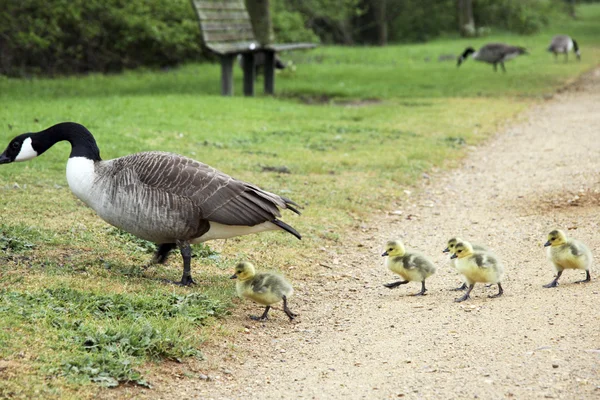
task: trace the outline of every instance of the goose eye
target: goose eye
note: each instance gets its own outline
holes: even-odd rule
[[[13,142],[11,145],[12,148],[16,150],[16,148],[17,150],[20,146],[18,142]]]

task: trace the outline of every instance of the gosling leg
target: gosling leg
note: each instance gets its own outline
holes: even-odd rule
[[[288,307],[287,302],[287,298],[284,294],[284,296],[282,296],[283,302],[283,310],[289,318],[291,322],[297,315],[298,314],[293,313]]]
[[[473,283],[469,285],[468,288],[467,292],[460,298],[455,299],[454,301],[457,302],[462,302],[468,299],[470,299],[470,293],[474,287],[474,283]]]
[[[542,286],[545,288],[549,288],[556,287],[558,284],[558,280],[562,274],[563,271],[561,270],[559,271],[558,271],[556,276],[554,280],[548,284]]]
[[[589,282],[591,281],[591,277],[590,272],[589,270],[586,270],[586,278],[583,280],[577,281],[574,283],[582,283]]]
[[[266,305],[264,313],[259,317],[255,316],[250,316],[250,319],[257,321],[261,321],[269,319],[268,318],[268,313],[271,307]]]
[[[179,246],[180,250],[183,260],[184,266],[182,278],[180,282],[176,282],[175,284],[183,286],[188,286],[196,284],[192,278],[191,273],[191,258],[192,252],[191,247],[188,241],[178,241],[177,245]]]
[[[494,295],[490,295],[487,297],[492,298],[500,297],[503,293],[503,289],[501,285],[501,283],[497,283],[499,291],[498,293]]]
[[[406,284],[410,281],[405,280],[407,281],[398,281],[390,283],[385,284],[382,286],[392,289],[404,284]]]
[[[467,289],[468,287],[466,283],[463,283],[461,286],[456,288],[450,289],[450,291],[462,291]]]
[[[423,279],[422,283],[422,287],[420,292],[413,294],[413,296],[421,296],[425,295],[427,290],[425,286],[425,282]]]

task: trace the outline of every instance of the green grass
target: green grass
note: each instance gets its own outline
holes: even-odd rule
[[[32,162],[0,165],[0,397],[31,398],[91,398],[100,390],[96,382],[109,386],[121,381],[145,384],[146,371],[160,368],[160,359],[196,359],[211,325],[226,313],[234,293],[228,277],[238,259],[251,259],[261,268],[282,270],[297,280],[306,279],[320,259],[319,247],[339,247],[357,225],[375,212],[397,208],[406,197],[402,190],[418,186],[424,172],[456,166],[469,145],[479,144],[530,105],[600,63],[600,6],[581,6],[578,21],[557,21],[557,27],[533,36],[497,35],[475,40],[446,39],[424,44],[380,48],[322,47],[309,52],[289,54],[297,68],[277,76],[278,97],[220,98],[218,64],[189,65],[165,72],[137,71],[120,75],[21,80],[0,79],[0,142],[6,143],[18,133],[40,130],[65,119],[82,123],[95,134],[104,160],[140,151],[158,149],[185,154],[273,192],[283,194],[304,206],[301,218],[287,213],[283,218],[303,234],[302,242],[282,233],[268,233],[195,246],[193,273],[198,285],[190,289],[167,286],[161,280],[181,277],[181,258],[174,254],[166,265],[144,270],[153,246],[107,225],[72,195],[66,184],[65,169],[69,146],[62,142]],[[438,55],[459,53],[467,46],[489,41],[505,41],[531,48],[531,54],[506,63],[508,73],[494,73],[491,66],[470,60],[458,69],[453,62],[437,62]],[[554,33],[571,33],[582,44],[582,62],[558,63],[544,50]],[[289,175],[266,171],[265,167],[288,167]],[[236,68],[236,89],[241,88],[241,73]]]

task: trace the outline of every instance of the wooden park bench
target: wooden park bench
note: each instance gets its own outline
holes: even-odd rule
[[[269,94],[274,94],[275,62],[275,54],[281,51],[314,48],[316,44],[310,43],[262,44],[257,40],[249,14],[243,0],[191,0],[199,20],[204,45],[211,51],[220,56],[221,66],[221,94],[229,96],[233,95],[233,69],[235,58],[240,54],[243,58],[242,66],[244,75],[243,84],[243,91],[245,96],[253,96],[255,76],[254,59],[256,53],[264,53],[264,93]]]

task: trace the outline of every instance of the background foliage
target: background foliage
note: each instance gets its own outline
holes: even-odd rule
[[[116,72],[127,68],[148,67],[152,68],[173,66],[180,63],[200,60],[211,56],[203,52],[197,20],[189,0],[5,0],[0,11],[0,74],[11,76],[49,75],[95,72]],[[278,42],[308,41],[335,44],[382,43],[382,32],[386,31],[384,43],[423,42],[447,33],[457,33],[456,0],[271,0],[273,24]],[[569,17],[566,2],[562,0],[473,0],[473,11],[477,34],[488,34],[495,30],[529,34],[537,32],[552,20]]]

